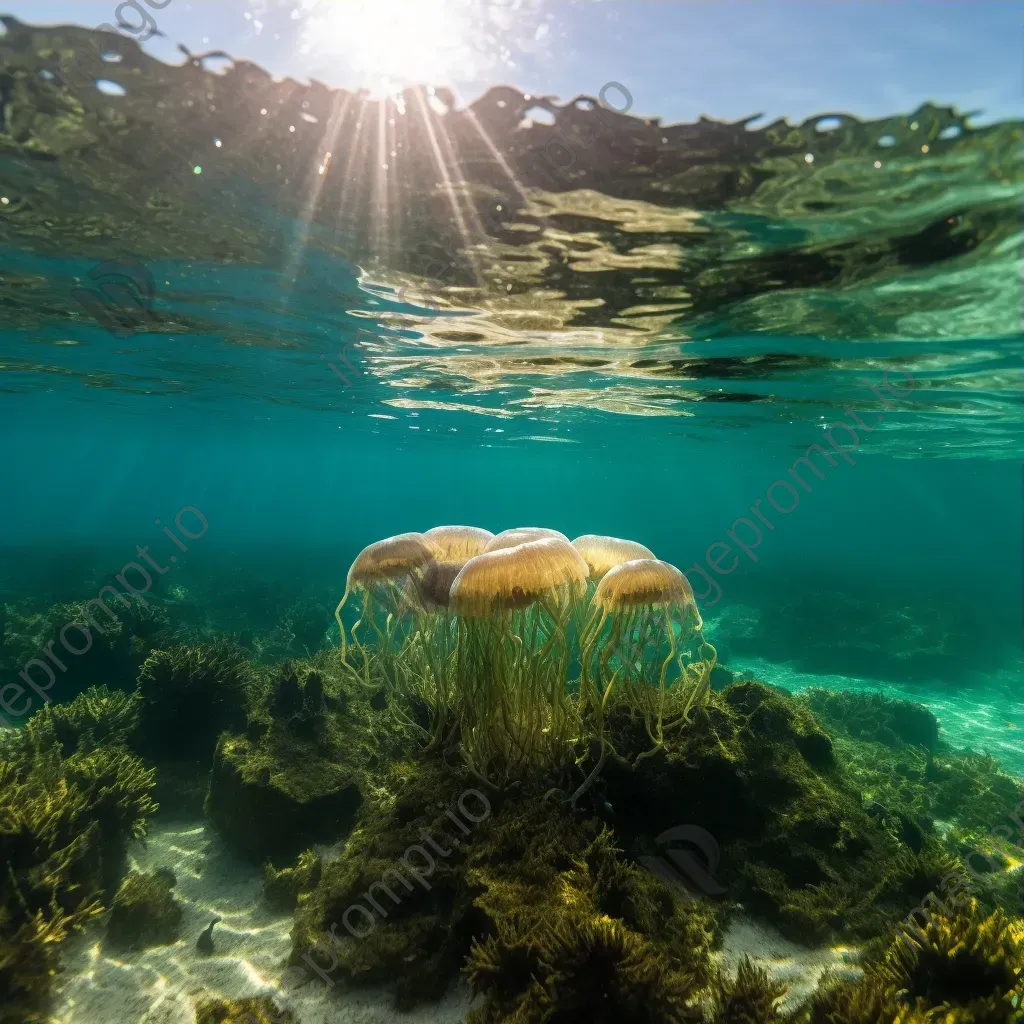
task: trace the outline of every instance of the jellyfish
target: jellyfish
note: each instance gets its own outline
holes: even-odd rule
[[[589,574],[593,581],[598,582],[613,568],[627,561],[639,559],[655,559],[654,554],[645,546],[634,541],[607,536],[585,534],[573,540],[572,544],[588,564]]]
[[[568,538],[563,534],[555,530],[541,527],[520,527],[504,531],[493,537],[488,543],[485,550],[489,552],[518,546],[531,541],[545,539],[556,539],[568,543]]]
[[[394,616],[402,601],[404,585],[409,579],[419,577],[425,568],[434,561],[436,550],[429,538],[420,533],[404,533],[375,542],[364,548],[355,559],[348,572],[345,592],[335,611],[341,635],[341,660],[346,661],[347,649],[346,633],[341,613],[350,595],[356,592],[363,593],[363,602],[360,617],[351,628],[352,643],[358,643],[356,630],[366,621],[375,630],[382,652],[389,649]],[[376,622],[376,605],[381,605],[386,612],[385,633]]]
[[[653,747],[639,758],[649,756],[663,745],[666,708],[675,715],[669,729],[688,720],[692,709],[706,698],[716,654],[702,636],[702,623],[689,582],[676,567],[656,559],[629,560],[609,570],[599,582],[593,598],[591,615],[581,637],[581,699],[605,748],[604,715],[612,690],[621,689],[628,704],[642,714]],[[680,644],[692,636],[700,637],[700,661],[685,665]]]
[[[450,595],[451,610],[457,615],[459,632],[456,671],[464,759],[474,774],[492,788],[497,788],[487,775],[494,767],[509,772],[527,766],[553,767],[562,760],[577,735],[576,708],[566,688],[570,655],[568,628],[574,603],[586,592],[587,564],[565,538],[545,537],[491,550],[469,560],[452,583]]]
[[[438,526],[427,530],[425,534],[437,550],[436,557],[438,561],[464,564],[468,559],[484,552],[489,542],[494,539],[494,534],[481,528],[468,526]]]

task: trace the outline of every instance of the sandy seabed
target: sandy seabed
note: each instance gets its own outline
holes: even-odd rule
[[[183,908],[182,939],[175,944],[116,958],[103,953],[103,920],[69,941],[58,984],[54,1019],[57,1024],[193,1024],[195,1003],[212,996],[234,999],[268,995],[293,1012],[299,1024],[462,1024],[472,1002],[466,987],[455,985],[443,1001],[405,1013],[395,1010],[391,993],[382,989],[345,989],[340,983],[332,989],[318,978],[285,994],[277,987],[291,951],[291,916],[271,913],[262,902],[262,873],[229,853],[214,832],[200,822],[157,822],[147,841],[134,843],[129,851],[133,869],[172,868],[177,878],[175,894]],[[808,996],[827,967],[843,968],[853,957],[843,948],[809,950],[791,943],[768,928],[738,916],[733,919],[718,957],[724,968],[733,971],[745,953],[790,985],[787,1003],[793,1006]],[[206,956],[196,949],[196,939],[215,916],[222,918],[214,931],[215,952]]]

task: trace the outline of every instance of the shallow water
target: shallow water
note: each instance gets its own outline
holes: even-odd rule
[[[0,42],[0,360],[7,499],[0,510],[0,697],[5,727],[21,728],[46,702],[64,706],[93,685],[129,693],[153,650],[228,640],[267,678],[339,644],[333,613],[353,558],[373,540],[451,522],[499,531],[524,524],[632,538],[685,572],[726,676],[714,688],[754,679],[797,695],[812,687],[912,701],[938,718],[936,756],[969,767],[1002,818],[1012,818],[1024,778],[1021,328],[1019,306],[1022,121],[974,126],[958,109],[927,105],[883,118],[663,125],[597,99],[541,100],[555,124],[526,116],[539,102],[498,84],[468,107],[412,90],[387,101],[269,78],[253,65],[169,67],[127,45],[117,63],[102,60],[84,28],[31,29],[10,19]],[[261,905],[259,866],[234,860],[202,804],[210,757],[195,767],[190,800],[169,784],[192,751],[152,760],[161,804],[149,847],[131,846],[132,867],[173,867],[187,932],[177,944],[119,957],[104,950],[97,921],[69,943],[52,1009],[61,1024],[147,1020],[186,1024],[201,997],[280,995],[300,1021],[390,1019],[388,986],[347,989],[339,1010],[315,987],[291,996],[282,980],[293,917]],[[715,959],[729,974],[749,952],[790,985],[789,1007],[810,996],[823,968],[857,960],[844,929],[797,948],[750,896],[730,920]],[[158,625],[135,615],[120,638],[83,627],[79,608],[107,587],[141,596]],[[983,826],[961,807],[944,805],[918,826],[930,837]],[[463,1020],[472,995],[454,973],[446,1000],[414,1020]],[[194,934],[213,913],[224,918],[214,960],[196,954]],[[329,861],[343,856],[352,821],[309,842]],[[883,812],[913,817],[920,809],[896,786]],[[915,760],[898,742],[894,772],[920,785]],[[635,823],[608,796],[609,826],[626,836]],[[104,96],[91,87],[96,74],[126,84],[125,97]],[[1023,903],[985,893],[1019,922]],[[1020,873],[1020,839],[1000,871]],[[185,707],[197,733],[207,711]]]

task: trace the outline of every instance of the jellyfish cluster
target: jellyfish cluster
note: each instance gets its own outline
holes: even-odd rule
[[[336,610],[343,667],[368,687],[389,686],[403,698],[388,703],[429,748],[456,746],[473,774],[495,790],[529,772],[549,772],[593,762],[571,799],[586,792],[615,746],[608,718],[619,708],[642,726],[649,744],[637,757],[648,757],[663,747],[666,732],[688,721],[707,696],[717,654],[706,640],[692,589],[682,572],[636,541],[588,534],[571,541],[556,530],[525,526],[496,534],[471,526],[439,526],[421,533],[405,533],[374,542],[361,551],[348,571],[345,592]]]

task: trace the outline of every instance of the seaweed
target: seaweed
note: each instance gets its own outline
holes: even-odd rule
[[[987,915],[973,898],[951,909],[936,902],[897,929],[886,950],[865,964],[862,981],[826,979],[815,994],[808,1009],[808,1024],[874,1024],[882,1020],[948,1020],[963,1024],[1014,1024],[1021,1019],[1021,990],[1024,979],[1024,928],[997,911]]]
[[[65,758],[76,752],[88,753],[105,744],[126,744],[138,725],[138,701],[136,697],[104,686],[90,688],[67,704],[48,704],[33,715],[25,727],[29,735],[37,735],[46,730],[51,730]]]
[[[51,1018],[48,1013],[52,981],[58,962],[61,944],[71,931],[82,928],[90,920],[102,912],[102,908],[97,902],[81,905],[73,914],[68,914],[53,905],[47,912],[40,910],[14,926],[5,915],[0,917],[0,1024],[48,1024]]]
[[[151,873],[132,872],[122,882],[115,895],[107,925],[106,943],[114,949],[133,951],[153,946],[173,944],[178,939],[182,918],[182,910],[172,894],[176,879],[172,870],[158,869]]]
[[[278,869],[271,863],[266,863],[263,868],[264,877],[263,890],[264,900],[271,909],[283,912],[291,912],[295,910],[302,894],[315,888],[319,883],[323,867],[322,859],[310,849],[301,854],[293,866]]]
[[[383,734],[388,726],[369,705],[365,691],[342,671],[335,658],[326,652],[311,661],[288,663],[273,672],[266,673],[254,684],[245,728],[223,733],[216,748],[205,807],[210,818],[230,847],[249,859],[285,866],[313,843],[337,841],[349,831],[362,801],[363,767],[377,758],[380,741],[368,724],[374,720]]]
[[[501,953],[504,941],[516,948],[507,954],[510,973],[519,978],[525,934],[557,921],[564,932],[557,957],[572,959],[565,946],[592,936],[589,926],[605,918],[665,959],[673,978],[684,973],[694,991],[708,984],[712,975],[709,950],[719,933],[716,908],[692,903],[620,855],[600,820],[561,812],[537,790],[525,788],[490,801],[463,769],[449,767],[437,754],[395,763],[371,793],[339,858],[324,865],[320,884],[300,901],[293,933],[293,965],[308,967],[326,979],[341,978],[350,983],[380,983],[398,978],[397,1003],[402,1008],[440,996],[476,945]],[[519,1000],[519,982],[492,973],[486,985],[496,1007]],[[571,1004],[576,983],[566,975],[558,998]],[[579,983],[587,969],[581,961]],[[516,990],[506,1001],[501,992]],[[451,794],[439,803],[438,793]]]
[[[802,692],[799,697],[827,728],[841,731],[852,738],[880,743],[894,748],[909,744],[917,745],[930,752],[937,747],[939,728],[937,718],[931,711],[919,704],[907,700],[891,698],[881,694],[850,691],[833,691],[814,686]]]
[[[745,956],[739,965],[735,979],[720,977],[716,980],[713,993],[713,1024],[783,1024],[786,1018],[778,1007],[788,989],[784,983],[773,981],[766,970],[756,966]]]
[[[249,665],[241,651],[229,644],[221,642],[196,646],[180,646],[153,652],[142,665],[138,677],[139,725],[134,741],[135,749],[149,760],[160,761],[194,760],[208,763],[221,731],[244,729],[246,700],[250,681]]]
[[[231,1001],[216,999],[205,1000],[196,1006],[195,1024],[291,1024],[295,1019],[291,1012],[280,1008],[268,997]]]
[[[510,1024],[517,1021],[535,1021],[543,1024],[616,1024],[622,1020],[643,1024],[697,1024],[704,1020],[692,977],[671,962],[651,942],[607,916],[584,917],[566,913],[556,925],[546,921],[530,930],[521,925],[504,926],[496,936],[474,945],[465,967],[474,989],[487,997],[484,1005],[471,1012],[470,1024]]]
[[[94,748],[78,744],[74,753],[63,757],[64,746],[58,737],[59,715],[50,715],[0,744],[0,880],[0,1020],[13,1023],[43,1020],[59,946],[70,930],[79,928],[103,909],[100,901],[114,892],[125,868],[127,841],[145,834],[147,819],[156,809],[150,797],[154,773],[124,747],[111,744]]]

